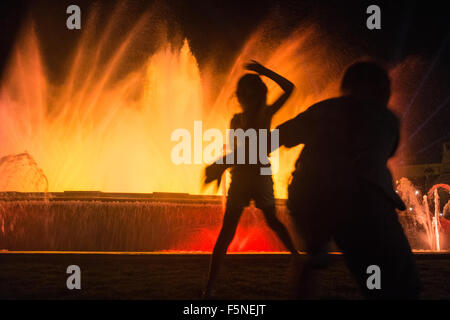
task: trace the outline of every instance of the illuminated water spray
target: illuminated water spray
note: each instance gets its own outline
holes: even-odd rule
[[[207,63],[200,64],[181,31],[176,40],[170,39],[151,11],[144,14],[128,31],[120,21],[128,16],[121,4],[105,24],[100,23],[95,9],[83,27],[81,39],[65,64],[64,76],[57,83],[51,82],[47,72],[48,65],[41,53],[38,35],[30,22],[18,38],[0,85],[0,191],[50,192],[71,190],[150,193],[155,192],[212,193],[201,189],[204,165],[176,165],[171,160],[171,151],[176,142],[170,141],[171,133],[178,128],[193,130],[194,121],[202,120],[203,129],[216,128],[225,131],[233,114],[240,111],[234,92],[245,62],[255,59],[278,72],[296,84],[296,89],[284,108],[275,116],[272,127],[292,118],[312,104],[338,94],[339,80],[344,68],[360,58],[341,48],[339,41],[331,41],[314,26],[303,26],[286,37],[278,37],[272,22],[268,21],[249,37],[228,69],[224,70],[222,61],[215,61],[216,52],[211,52]],[[180,205],[176,203],[104,203],[88,201],[45,202],[41,201],[0,201],[1,235],[0,249],[21,250],[211,250],[219,230],[223,211],[222,205]],[[276,251],[282,248],[255,208],[248,208],[230,251]],[[288,150],[280,150],[279,171],[274,176],[276,198],[286,198],[286,187],[301,146]],[[439,245],[438,212],[433,226],[427,207],[415,197],[414,208],[422,208],[415,222],[426,232],[426,243]],[[153,43],[153,49],[146,52],[140,64],[131,66],[132,54],[141,43]],[[277,85],[264,79],[269,87],[268,103],[272,102],[281,92]],[[393,103],[402,106],[402,100],[395,97],[402,89],[395,86]],[[279,216],[288,224],[285,207],[278,207]],[[400,69],[393,78],[395,83],[396,75],[408,76]],[[150,32],[146,28],[159,25]],[[224,185],[221,193],[227,192]]]
[[[436,187],[434,190],[434,201],[435,207],[433,221],[434,229],[435,233],[436,249],[438,251],[440,251],[440,247],[439,230],[439,225],[438,227],[439,221],[439,200],[438,191]]]
[[[201,179],[204,165],[174,165],[169,155],[175,142],[170,141],[171,132],[179,128],[192,130],[194,121],[202,120],[204,129],[217,128],[225,133],[233,113],[240,111],[234,94],[237,81],[244,72],[243,65],[250,58],[257,59],[297,84],[297,89],[288,103],[274,119],[273,127],[297,114],[313,103],[336,94],[337,84],[342,71],[352,60],[346,55],[338,59],[340,50],[327,41],[312,27],[302,29],[285,38],[273,40],[266,39],[267,26],[263,26],[249,37],[229,69],[219,71],[220,60],[200,66],[190,47],[188,39],[179,41],[169,40],[164,31],[146,32],[148,25],[162,23],[150,18],[151,12],[142,17],[128,30],[120,30],[123,38],[117,46],[112,48],[120,19],[124,14],[122,8],[118,8],[106,25],[100,25],[94,14],[89,18],[79,42],[67,63],[63,79],[53,84],[46,73],[47,65],[41,54],[38,36],[33,27],[26,27],[17,41],[0,88],[0,156],[21,154],[26,150],[47,177],[49,191],[79,190],[98,190],[114,192],[187,192],[193,194],[201,193]],[[301,146],[292,150],[281,152],[280,171],[274,178],[276,197],[286,197],[286,184]],[[128,67],[131,52],[143,41],[156,44],[139,66]],[[273,101],[281,91],[276,84],[268,82],[269,90],[268,101]],[[2,185],[0,191],[12,190],[13,186]],[[330,61],[329,52],[336,52]],[[31,184],[27,191],[36,191]],[[212,52],[210,61],[215,60]]]
[[[407,206],[406,216],[411,219],[415,229],[415,234],[410,234],[409,237],[416,237],[422,234],[425,236],[424,242],[427,243],[428,249],[440,251],[441,249],[441,241],[440,237],[441,229],[440,220],[441,222],[440,211],[440,202],[438,190],[443,189],[450,192],[450,186],[445,184],[440,184],[434,185],[422,198],[416,187],[406,178],[401,178],[397,186],[397,190]],[[434,206],[434,210],[432,213],[429,207],[433,207],[430,202],[430,198],[433,198]]]

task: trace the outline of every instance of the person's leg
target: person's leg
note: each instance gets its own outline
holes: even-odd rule
[[[261,176],[253,181],[253,187],[251,193],[253,198],[255,202],[256,207],[262,211],[266,221],[267,225],[274,231],[281,241],[286,248],[293,254],[298,254],[298,252],[294,245],[290,235],[287,229],[276,216],[275,199],[274,197],[273,182],[272,176]]]
[[[322,231],[317,232],[318,228],[313,226],[311,220],[307,219],[312,215],[317,215],[321,213],[311,209],[308,216],[300,216],[301,209],[291,210],[291,213],[295,227],[302,241],[302,248],[307,254],[300,256],[294,261],[293,294],[294,299],[308,300],[317,298],[318,276],[318,270],[328,267],[331,262],[328,253],[329,238]]]
[[[357,195],[350,219],[337,233],[335,238],[337,244],[343,252],[347,265],[357,281],[364,296],[369,299],[413,299],[418,298],[420,290],[420,281],[413,256],[408,242],[393,206],[387,197],[379,189],[363,183]],[[371,265],[375,265],[380,268],[381,289],[370,289],[367,285],[368,274],[366,269]]]
[[[238,205],[227,204],[226,210],[224,215],[222,227],[213,250],[211,258],[210,265],[208,280],[205,292],[203,294],[205,298],[209,297],[216,281],[220,268],[222,264],[227,251],[229,245],[233,239],[243,210],[244,206]]]
[[[338,245],[344,253],[344,258],[349,269],[356,280],[364,297],[368,299],[416,299],[419,295],[419,281],[414,259],[409,249],[409,245],[400,238],[400,234],[396,236],[387,236],[385,241],[381,241],[377,243],[371,241],[367,241],[364,237],[374,233],[369,232],[359,237],[354,237],[354,243],[348,241],[346,245],[342,245],[341,241],[337,240]],[[373,271],[369,271],[368,267],[373,265],[379,267],[381,288],[369,288],[367,282]],[[352,235],[347,233],[347,237]],[[359,240],[359,244],[355,243]]]
[[[319,270],[328,267],[331,261],[328,251],[333,229],[336,222],[334,218],[336,207],[340,204],[335,192],[328,191],[321,188],[311,188],[303,181],[299,181],[293,180],[288,189],[289,198],[287,204],[295,230],[301,241],[301,250],[306,252],[306,255],[300,257],[295,265],[293,284],[294,284],[293,298],[298,299],[313,299],[317,298],[318,278]],[[327,201],[323,201],[324,193],[327,197]]]
[[[274,204],[260,209],[261,209],[265,218],[267,224],[277,235],[285,247],[293,254],[299,254],[291,238],[287,229],[283,223],[277,218],[276,214],[276,210]]]
[[[321,262],[329,259],[324,258],[325,255],[329,255],[327,251],[317,253],[313,253],[307,252],[307,254],[302,256],[299,255],[294,264],[294,275],[293,286],[294,284],[293,293],[293,299],[308,300],[315,299],[317,298],[318,278],[318,274],[319,270],[324,268],[328,266],[328,261],[326,265]]]

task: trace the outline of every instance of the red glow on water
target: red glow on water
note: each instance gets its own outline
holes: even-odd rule
[[[235,238],[231,244],[228,251],[231,252],[263,252],[284,251],[286,250],[278,239],[275,235],[274,232],[267,227],[259,226],[257,227],[253,227],[247,228],[243,227],[238,230]]]
[[[265,223],[262,214],[258,209],[245,209],[241,222],[238,226],[235,236],[228,249],[228,253],[257,252],[274,252],[287,251],[276,235]],[[182,246],[184,248],[191,248],[195,251],[206,252],[212,252],[221,228],[217,227],[213,229],[205,228],[198,230],[187,239]]]
[[[278,239],[274,236],[272,231],[265,228],[256,227],[254,228],[238,228],[238,229],[234,238],[228,249],[228,253],[255,252],[273,252],[286,251]],[[212,252],[220,230],[209,230],[205,229],[200,231],[197,235],[188,240],[184,247],[189,248],[193,248],[194,251],[205,252]]]

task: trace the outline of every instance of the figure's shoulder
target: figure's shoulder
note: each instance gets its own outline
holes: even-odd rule
[[[337,116],[343,113],[345,109],[351,105],[351,100],[347,97],[336,97],[334,98],[330,98],[316,103],[310,106],[305,112],[312,116],[320,116],[318,117],[330,116],[332,117],[336,115]]]
[[[391,110],[388,108],[386,108],[386,116],[391,125],[392,126],[397,129],[400,125],[400,120],[398,116]]]
[[[398,116],[388,107],[389,108],[386,108],[388,116],[392,122],[399,123],[400,121]]]
[[[351,103],[351,98],[346,96],[343,96],[339,97],[335,97],[324,100],[321,101],[314,104],[308,108],[308,110],[319,109],[323,109],[332,108],[340,106],[347,105],[350,101]]]
[[[243,113],[238,113],[234,114],[230,122],[230,128],[233,129],[238,128],[242,126]]]

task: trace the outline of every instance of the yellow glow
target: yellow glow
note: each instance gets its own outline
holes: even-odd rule
[[[158,39],[159,48],[150,54],[142,66],[118,78],[116,71],[127,62],[127,54],[137,41],[152,41],[140,32],[143,26],[152,20],[142,17],[117,48],[106,53],[105,44],[112,35],[107,25],[103,37],[94,42],[87,28],[78,46],[62,83],[50,83],[33,28],[26,30],[18,40],[0,90],[0,157],[28,151],[48,178],[49,191],[80,190],[99,190],[109,192],[165,192],[212,193],[212,190],[201,191],[201,184],[204,165],[174,165],[170,158],[171,150],[176,143],[170,140],[171,133],[178,128],[186,128],[193,134],[193,121],[203,120],[203,129],[217,128],[225,132],[233,113],[240,111],[237,102],[233,97],[237,81],[244,72],[243,65],[249,59],[255,59],[285,76],[296,84],[296,90],[288,103],[274,118],[273,127],[294,116],[313,103],[337,94],[337,85],[342,69],[350,62],[349,58],[337,59],[335,53],[332,60],[329,52],[333,50],[312,27],[283,40],[272,43],[264,38],[264,27],[251,36],[228,71],[219,73],[213,64],[200,68],[187,40],[178,45],[165,40],[164,35],[151,35]],[[288,180],[301,146],[293,149],[281,151],[280,170],[275,176],[276,197],[285,199]],[[269,88],[269,102],[274,100],[281,90],[275,84],[265,80]]]

